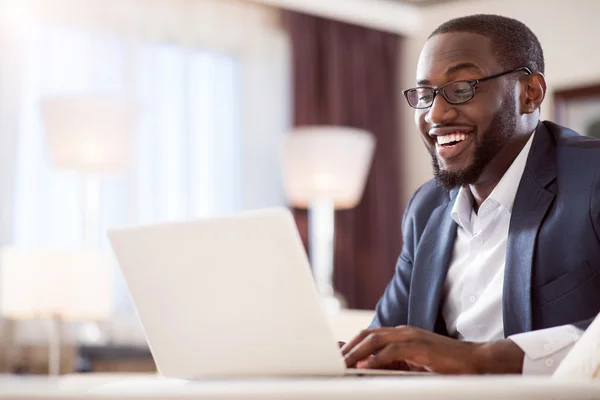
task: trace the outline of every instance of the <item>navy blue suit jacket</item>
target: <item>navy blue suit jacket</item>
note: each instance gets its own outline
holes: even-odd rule
[[[600,141],[579,134],[550,122],[539,122],[523,174],[518,188],[511,217],[507,245],[502,306],[505,337],[518,333],[569,324],[585,329],[600,311]],[[395,274],[378,304],[372,327],[409,325],[447,335],[444,321],[440,314],[443,286],[451,258],[457,227],[450,215],[458,190],[446,191],[431,181],[422,186],[413,196],[403,218],[403,248],[397,263]]]

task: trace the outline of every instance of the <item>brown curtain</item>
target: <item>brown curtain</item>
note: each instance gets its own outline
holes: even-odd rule
[[[399,94],[397,90],[397,78],[400,74],[398,61],[401,38],[393,34],[285,10],[283,20],[291,41],[293,73],[294,125],[341,125],[365,129],[375,134],[377,142],[374,160],[362,201],[356,209],[336,212],[335,286],[353,308],[373,309],[394,272],[395,263],[401,249],[401,219],[399,159]],[[295,210],[299,229],[307,244],[307,211]]]

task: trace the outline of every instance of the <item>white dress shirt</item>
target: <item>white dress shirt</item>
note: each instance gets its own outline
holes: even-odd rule
[[[460,339],[477,342],[498,340],[504,338],[502,303],[503,283],[509,223],[516,194],[526,163],[533,139],[533,134],[489,196],[483,201],[477,214],[472,207],[474,200],[469,188],[461,188],[451,211],[451,216],[458,225],[451,261],[444,287],[444,298],[442,311],[449,335]],[[509,336],[525,353],[523,368],[523,374],[551,374],[583,332],[571,325],[557,327]]]

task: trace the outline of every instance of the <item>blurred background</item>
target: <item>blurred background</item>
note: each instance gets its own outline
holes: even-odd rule
[[[337,307],[371,313],[391,276],[402,245],[400,220],[412,192],[431,177],[430,161],[413,122],[412,110],[404,103],[401,90],[414,85],[414,71],[421,46],[434,28],[453,17],[477,13],[495,13],[520,19],[538,35],[545,52],[549,90],[541,116],[597,136],[600,113],[600,54],[598,50],[600,2],[593,0],[182,0],[0,0],[0,331],[0,372],[27,374],[151,371],[155,368],[121,274],[104,236],[108,227],[214,216],[274,206],[290,206],[314,266],[321,268],[321,291],[338,299]],[[304,135],[306,144],[289,140]],[[356,133],[366,140],[353,142]]]

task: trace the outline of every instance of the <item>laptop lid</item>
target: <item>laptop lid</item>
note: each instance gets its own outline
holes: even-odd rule
[[[128,286],[134,305],[159,371],[167,377],[186,379],[221,376],[298,375],[343,375],[345,367],[312,277],[307,257],[291,213],[285,207],[237,214],[232,216],[108,230],[108,237]]]

